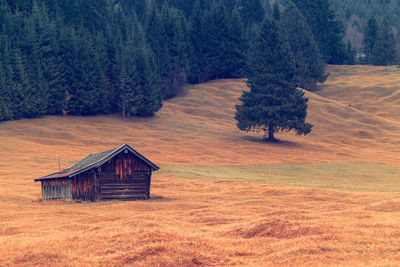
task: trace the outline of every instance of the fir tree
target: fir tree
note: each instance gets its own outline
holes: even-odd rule
[[[154,71],[156,67],[153,58],[152,51],[147,48],[144,43],[137,48],[136,53],[135,59],[136,69],[136,74],[140,76],[135,79],[137,94],[138,98],[135,102],[134,107],[131,109],[132,115],[139,116],[153,116],[162,106],[162,97],[159,88],[158,74]]]
[[[246,55],[248,48],[248,41],[244,31],[244,26],[241,22],[240,16],[238,11],[235,8],[228,17],[227,23],[226,38],[226,43],[222,44],[221,52],[225,54],[223,62],[224,66],[222,73],[222,78],[239,78],[243,77],[246,70]]]
[[[189,56],[189,61],[190,63],[189,68],[188,79],[190,83],[196,83],[203,82],[207,80],[204,76],[204,70],[206,70],[208,65],[207,59],[209,51],[207,49],[207,43],[210,38],[208,32],[207,21],[204,15],[206,11],[202,7],[202,0],[197,0],[194,4],[194,10],[191,22],[190,33],[190,43],[192,48],[192,52]]]
[[[317,0],[313,1],[307,0],[294,0],[294,2],[308,23],[311,29],[321,54],[322,54],[324,61],[330,64],[342,64],[347,59],[346,57],[345,46],[343,42],[344,28],[343,23],[336,19],[335,14],[331,8],[329,0]]]
[[[375,44],[372,50],[371,57],[371,64],[376,65],[384,66],[396,64],[398,61],[398,57],[397,44],[392,31],[390,27],[385,20],[378,28],[377,37]]]
[[[365,53],[365,63],[367,64],[371,63],[371,59],[373,51],[377,38],[377,30],[378,32],[377,22],[375,18],[371,16],[368,20],[367,25],[364,31],[364,35],[362,40],[364,55]]]
[[[4,60],[8,61],[6,72],[6,86],[8,89],[8,96],[10,101],[9,106],[9,111],[11,119],[18,119],[24,117],[33,117],[37,115],[38,111],[38,103],[41,100],[37,98],[36,91],[34,87],[30,86],[30,82],[25,67],[25,60],[20,50],[18,49],[7,49],[6,55],[7,59]]]
[[[278,1],[276,1],[273,6],[273,12],[272,16],[274,20],[275,19],[277,21],[279,21],[281,16],[280,10],[279,7]]]
[[[120,86],[117,95],[119,105],[121,114],[125,116],[151,116],[162,107],[162,99],[159,87],[159,79],[153,53],[146,43],[145,35],[142,27],[139,21],[134,18],[128,37],[129,39],[122,54],[122,63],[124,68],[121,72],[120,81]]]
[[[125,67],[125,64],[122,64],[119,78],[118,95],[118,106],[122,117],[130,117],[131,115],[131,108],[135,106],[137,100],[136,98],[140,95],[136,92],[135,91],[135,87],[131,78],[128,74]]]
[[[0,121],[14,119],[12,112],[13,106],[12,107],[13,102],[11,98],[12,94],[10,84],[10,78],[12,74],[11,69],[11,61],[9,49],[5,35],[0,38],[0,55],[2,59],[0,63]]]
[[[49,113],[52,114],[61,114],[61,112],[65,107],[65,89],[61,87],[59,79],[60,75],[59,62],[58,53],[59,55],[58,46],[56,40],[56,29],[54,21],[51,21],[47,15],[47,10],[43,5],[39,6],[36,2],[33,3],[32,14],[27,23],[27,35],[26,46],[30,48],[28,51],[29,65],[32,67],[30,71],[32,84],[38,92],[41,100],[41,109],[39,114]]]
[[[290,49],[293,55],[295,64],[295,73],[300,87],[309,90],[316,90],[316,82],[322,82],[326,80],[326,76],[324,75],[325,65],[319,52],[318,48],[311,31],[306,21],[300,12],[294,4],[290,3],[286,8],[282,14],[280,21],[282,31],[286,33],[287,38],[289,42]]]
[[[68,110],[70,114],[79,115],[92,115],[110,112],[109,111],[109,104],[106,91],[104,77],[99,64],[99,60],[95,52],[94,47],[93,40],[89,39],[87,34],[83,33],[81,37],[74,34],[71,35],[73,41],[68,60],[66,70],[70,76],[68,79],[69,81],[69,90],[70,98],[68,102]]]
[[[191,60],[190,77],[189,81],[194,83],[199,82],[203,82],[211,79],[222,78],[241,77],[245,66],[244,61],[244,57],[247,47],[245,36],[243,32],[243,28],[238,11],[234,8],[230,14],[226,7],[221,3],[214,3],[209,10],[201,11],[195,13],[192,24],[191,41],[193,52]]]
[[[239,10],[241,19],[243,21],[245,28],[254,24],[258,24],[262,22],[265,16],[265,11],[263,5],[262,5],[260,0],[238,0],[237,9]]]
[[[350,42],[347,43],[346,54],[347,54],[346,57],[347,58],[345,62],[346,65],[355,65],[356,63],[356,56],[357,52],[355,48],[352,46]]]
[[[259,131],[265,133],[267,141],[272,142],[276,141],[274,134],[279,131],[287,131],[294,130],[299,134],[307,134],[311,131],[312,125],[305,122],[308,99],[304,97],[304,93],[298,89],[295,77],[295,70],[293,60],[286,40],[280,34],[279,29],[275,22],[266,19],[262,24],[259,35],[252,46],[249,55],[247,81],[250,91],[244,91],[242,96],[238,99],[243,103],[240,105],[236,105],[236,111],[235,118],[238,122],[237,125],[239,129],[246,131]]]
[[[186,54],[189,43],[188,33],[185,30],[185,19],[179,14],[178,10],[170,8],[164,5],[160,12],[154,8],[149,17],[147,23],[147,39],[155,55],[157,70],[160,77],[160,89],[164,99],[175,96],[186,81],[186,71],[188,63]]]

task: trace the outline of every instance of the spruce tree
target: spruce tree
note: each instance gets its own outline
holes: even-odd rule
[[[322,54],[324,61],[330,64],[343,64],[347,58],[346,55],[345,46],[343,42],[344,31],[344,27],[342,22],[336,19],[335,14],[330,5],[329,0],[317,0],[313,1],[307,0],[292,0],[296,5],[308,23],[311,29],[321,54]]]
[[[247,43],[240,17],[236,9],[229,11],[224,4],[215,2],[208,10],[196,11],[193,18],[191,30],[191,42],[193,49],[192,57],[190,59],[190,72],[189,81],[193,83],[202,82],[212,79],[221,78],[226,78],[241,77],[245,66],[244,59],[247,47]]]
[[[305,122],[307,111],[307,103],[308,99],[304,97],[304,93],[297,88],[294,65],[290,50],[286,39],[281,36],[279,28],[274,21],[270,21],[266,18],[261,27],[260,32],[253,44],[249,53],[248,66],[247,81],[250,91],[244,91],[242,95],[239,99],[242,103],[241,105],[236,105],[236,111],[235,118],[238,122],[237,125],[240,130],[248,131],[265,132],[267,142],[275,142],[274,132],[295,130],[297,134],[307,134],[311,131],[312,125]]]
[[[384,21],[378,26],[377,38],[371,54],[371,64],[376,65],[384,66],[396,64],[398,63],[398,57],[397,44],[393,33],[390,26],[389,26],[388,22]]]
[[[155,70],[156,68],[152,53],[152,51],[144,44],[139,44],[136,50],[135,54],[136,75],[136,79],[134,79],[137,93],[137,100],[136,100],[133,108],[131,109],[132,115],[139,116],[153,116],[162,106],[162,98],[159,87],[159,83],[158,76]]]
[[[263,6],[260,0],[238,0],[237,7],[240,13],[241,19],[243,21],[245,28],[254,24],[258,24],[262,22],[265,16],[265,11]]]
[[[6,61],[8,61],[5,80],[8,93],[8,97],[10,101],[9,105],[9,109],[10,115],[12,119],[18,119],[24,117],[33,117],[38,115],[38,111],[40,104],[40,99],[38,99],[37,94],[35,87],[32,87],[27,74],[26,67],[26,62],[24,57],[21,52],[18,48],[8,48],[6,54]]]
[[[376,17],[370,17],[368,20],[367,25],[364,31],[363,39],[362,40],[363,50],[365,57],[365,61],[366,65],[371,63],[371,59],[374,47],[377,40],[377,33],[378,29],[377,22],[375,18]]]
[[[316,90],[316,82],[322,82],[326,80],[326,76],[324,75],[325,65],[319,52],[318,48],[308,24],[300,12],[294,4],[290,3],[281,15],[280,24],[282,31],[286,33],[287,38],[289,42],[290,49],[293,55],[295,64],[295,73],[300,87],[309,90]]]
[[[14,119],[13,114],[13,102],[11,98],[12,96],[12,89],[10,86],[10,78],[12,74],[10,66],[11,60],[10,53],[6,37],[1,35],[0,40],[0,55],[2,59],[0,63],[0,121],[9,120]]]
[[[147,31],[147,39],[155,55],[157,70],[160,77],[160,88],[163,98],[169,98],[175,96],[186,81],[186,74],[188,62],[187,57],[187,47],[189,44],[189,38],[188,34],[185,30],[185,21],[183,17],[177,10],[164,5],[160,11],[154,8],[148,18],[146,27]]]
[[[70,98],[68,102],[68,110],[70,114],[79,115],[91,115],[108,113],[110,108],[107,96],[104,77],[99,64],[99,60],[94,48],[93,40],[90,39],[87,33],[82,30],[79,31],[83,33],[80,35],[71,34],[72,43],[67,60],[66,71],[70,77],[68,78],[69,84],[69,90]]]
[[[122,64],[119,78],[118,95],[118,106],[122,117],[130,117],[131,115],[131,108],[135,106],[136,98],[140,96],[139,95],[137,91],[136,93],[135,86],[131,78],[128,74],[125,67],[125,64]]]
[[[159,87],[159,78],[154,60],[154,56],[150,48],[148,47],[143,29],[139,21],[134,16],[134,19],[128,34],[128,41],[122,53],[122,65],[125,69],[121,70],[120,81],[120,86],[117,93],[117,96],[120,109],[120,113],[124,116],[151,116],[162,107],[162,99]]]
[[[208,66],[208,46],[207,42],[209,41],[211,37],[208,32],[207,20],[205,16],[206,11],[203,6],[201,0],[197,0],[194,4],[194,9],[191,21],[190,34],[190,43],[192,48],[192,52],[189,56],[189,61],[190,63],[189,68],[188,79],[190,83],[197,83],[206,81],[208,77],[204,77],[205,71]]]
[[[278,1],[276,1],[273,6],[273,12],[272,16],[274,20],[275,19],[277,21],[279,21],[281,16],[280,10],[279,7]]]
[[[233,75],[227,71],[227,63],[228,59],[233,60],[232,56],[236,56],[232,53],[232,45],[237,45],[233,42],[230,42],[230,28],[231,24],[228,17],[228,12],[224,4],[215,2],[211,7],[210,12],[206,13],[208,25],[207,29],[208,31],[208,37],[206,50],[208,53],[207,57],[208,59],[208,67],[204,71],[208,74],[208,79],[229,78]],[[231,62],[231,67],[235,68],[235,62]],[[240,20],[235,22],[240,24]],[[239,32],[234,34],[240,34]]]
[[[226,78],[243,78],[246,70],[246,55],[248,48],[248,41],[244,30],[244,26],[241,21],[239,13],[237,9],[234,9],[228,16],[227,23],[226,38],[226,42],[222,44],[222,48],[221,50],[224,55],[222,64],[224,65],[221,77]]]
[[[27,56],[30,68],[31,81],[32,85],[39,94],[42,103],[41,114],[47,113],[50,114],[61,114],[61,112],[65,107],[65,89],[61,87],[59,79],[60,75],[59,62],[58,54],[59,54],[58,48],[55,23],[47,16],[48,12],[44,5],[38,5],[34,0],[32,10],[32,14],[27,22],[26,47],[29,47]]]
[[[346,61],[344,63],[347,65],[355,65],[356,63],[356,56],[357,52],[355,48],[352,46],[350,42],[347,43],[346,52]]]

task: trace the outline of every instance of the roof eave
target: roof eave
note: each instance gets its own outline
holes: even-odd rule
[[[68,179],[71,177],[67,176],[64,176],[60,177],[56,177],[42,178],[38,178],[34,179],[35,182],[47,180],[53,180],[64,179]]]

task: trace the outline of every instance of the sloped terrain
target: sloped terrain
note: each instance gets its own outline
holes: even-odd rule
[[[329,66],[330,75],[319,91],[306,93],[309,98],[309,120],[314,126],[312,133],[304,137],[285,132],[277,136],[282,142],[275,144],[264,143],[260,135],[241,132],[235,127],[234,109],[242,90],[248,89],[243,79],[214,81],[204,84],[189,86],[177,97],[166,102],[163,108],[155,117],[123,119],[116,115],[91,117],[53,116],[0,123],[0,265],[154,265],[256,265],[274,264],[327,265],[331,264],[362,265],[396,265],[400,260],[400,197],[397,192],[379,192],[388,191],[381,182],[374,191],[374,181],[390,181],[391,188],[398,188],[400,180],[396,181],[400,160],[400,70],[392,67],[346,66]],[[125,141],[161,167],[159,174],[155,173],[152,184],[152,200],[131,202],[76,203],[40,202],[40,184],[32,182],[34,178],[65,168],[90,153],[102,151],[118,146]],[[278,181],[282,177],[280,185],[263,180],[263,172]],[[347,188],[354,192],[315,188],[320,187]],[[343,186],[331,186],[323,179],[331,179]],[[369,180],[368,186],[357,187],[357,181]],[[305,183],[306,178],[309,171],[313,183]],[[355,182],[348,187],[345,182],[353,178]],[[341,177],[342,165],[347,174]],[[317,172],[320,163],[323,171]],[[244,173],[251,174],[242,179]]]

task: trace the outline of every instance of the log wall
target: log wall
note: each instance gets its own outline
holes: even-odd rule
[[[124,179],[119,179],[111,172],[106,173],[102,173],[99,177],[100,197],[101,200],[109,200],[113,199],[122,200],[148,199],[150,195],[150,176],[146,173],[140,173],[133,175],[128,176]]]
[[[151,168],[131,153],[123,153],[123,152],[118,155],[102,166],[98,176],[99,180],[100,196],[100,200],[109,200],[113,199],[122,200],[148,199],[150,196]]]

